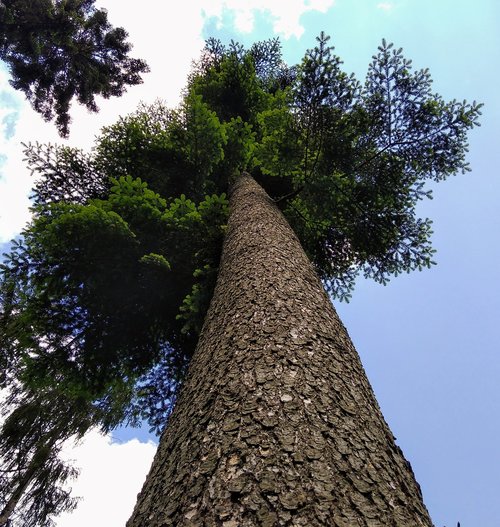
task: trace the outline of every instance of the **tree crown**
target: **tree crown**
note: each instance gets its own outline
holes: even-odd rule
[[[55,116],[57,129],[62,136],[68,136],[70,120],[69,111],[73,97],[90,111],[96,112],[98,108],[95,99],[96,94],[106,98],[123,95],[127,85],[141,84],[141,74],[149,70],[144,60],[130,58],[128,54],[132,46],[126,41],[127,33],[123,28],[113,28],[108,21],[106,10],[94,8],[94,0],[4,0],[0,5],[0,59],[8,64],[12,78],[11,83],[14,88],[23,91],[34,108],[46,120],[52,120]]]

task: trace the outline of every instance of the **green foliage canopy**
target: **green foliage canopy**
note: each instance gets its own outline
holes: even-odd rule
[[[0,4],[0,59],[8,64],[12,78],[11,83],[14,88],[23,91],[34,108],[47,120],[52,120],[55,113],[57,129],[62,136],[68,136],[70,119],[69,112],[71,100],[76,97],[77,101],[93,112],[98,110],[95,100],[96,94],[105,98],[122,95],[127,86],[142,83],[141,74],[149,70],[144,60],[130,58],[128,54],[132,46],[126,42],[127,34],[123,28],[113,28],[107,20],[107,11],[93,7],[95,0],[3,0]]]

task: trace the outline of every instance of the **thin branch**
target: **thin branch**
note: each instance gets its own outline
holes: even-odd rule
[[[295,197],[303,191],[305,187],[303,184],[302,186],[301,186],[290,193],[289,193],[278,198],[273,200],[276,204],[280,203],[289,199],[291,199]]]
[[[398,146],[409,145],[422,142],[431,138],[437,134],[443,132],[447,125],[446,126],[422,138],[417,139],[408,141],[399,141],[394,143],[390,143],[383,148],[378,152],[369,158],[353,168],[353,171],[356,171],[365,166],[371,162],[382,154],[389,149],[393,147]]]

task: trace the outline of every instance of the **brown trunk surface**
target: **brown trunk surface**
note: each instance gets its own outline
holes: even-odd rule
[[[321,283],[286,220],[259,185],[246,174],[236,182],[231,197],[231,212],[217,285],[190,370],[133,513],[127,527],[276,526],[400,527],[433,526],[413,474],[384,420],[356,352]]]

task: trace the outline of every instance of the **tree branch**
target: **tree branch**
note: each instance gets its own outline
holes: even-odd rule
[[[297,196],[303,189],[304,191],[304,185],[301,186],[290,193],[289,193],[278,198],[273,200],[276,204],[278,204],[289,199],[291,199]]]

